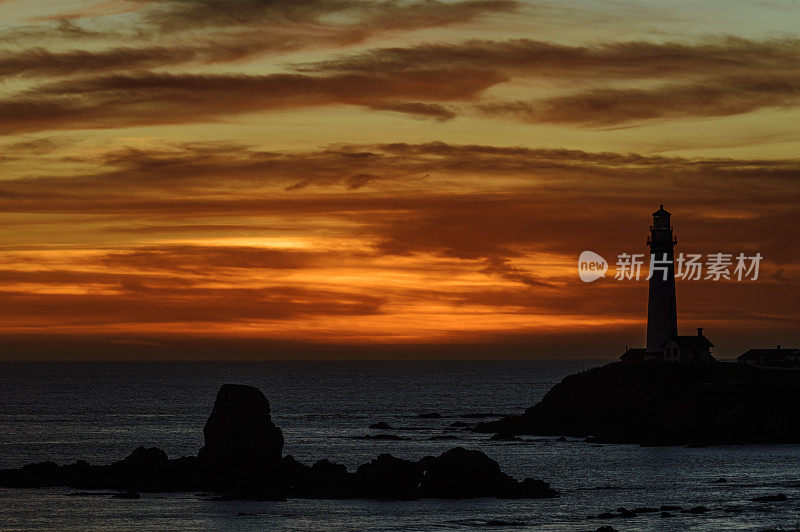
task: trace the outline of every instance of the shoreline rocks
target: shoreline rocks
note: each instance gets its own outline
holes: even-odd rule
[[[209,491],[217,494],[211,500],[283,500],[288,497],[334,499],[356,498],[393,499],[498,497],[503,498],[552,498],[559,494],[545,482],[529,478],[519,481],[502,472],[498,464],[482,452],[456,447],[436,457],[425,457],[415,462],[383,454],[350,473],[345,466],[322,458],[309,467],[290,456],[281,456],[284,442],[281,430],[271,421],[268,401],[258,389],[247,386],[226,384],[220,389],[204,430],[205,444],[196,457],[169,459],[162,449],[139,447],[124,459],[108,465],[91,465],[82,460],[62,467],[52,462],[30,464],[20,468],[0,470],[0,487],[29,488],[64,486],[84,490],[117,490],[116,498],[137,499],[140,492]]]
[[[283,500],[287,498],[332,499],[363,498],[387,500],[413,500],[423,498],[459,499],[485,497],[529,499],[557,497],[558,493],[546,482],[529,478],[519,481],[502,472],[498,464],[480,451],[456,447],[436,457],[427,456],[415,462],[383,454],[351,472],[343,465],[322,458],[309,467],[289,456],[283,457],[263,476],[255,476],[240,484],[231,484],[227,475],[223,482],[210,478],[195,457],[173,459],[163,463],[160,449],[140,447],[123,460],[107,465],[92,466],[84,462],[61,466],[48,462],[27,465],[17,469],[0,470],[0,487],[33,488],[64,486],[80,489],[101,489],[118,490],[117,494],[78,492],[74,495],[112,495],[118,498],[138,498],[139,492],[198,491],[209,490],[221,494],[211,500]],[[142,468],[127,468],[134,461]]]

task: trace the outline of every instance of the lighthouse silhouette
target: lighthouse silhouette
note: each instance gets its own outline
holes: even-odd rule
[[[670,221],[671,213],[665,210],[662,204],[658,210],[652,214],[653,220],[647,242],[651,252],[650,265],[646,348],[631,348],[627,346],[625,351],[618,359],[622,361],[713,362],[715,359],[709,349],[715,345],[703,334],[703,328],[697,327],[697,335],[678,336],[677,321],[674,249],[677,244]]]
[[[672,335],[677,335],[677,321],[676,298],[674,267],[674,248],[677,242],[673,235],[673,228],[670,224],[671,213],[665,210],[662,203],[659,209],[653,213],[653,223],[650,227],[650,235],[647,240],[651,255],[651,273],[649,281],[649,290],[646,345],[646,354],[662,356],[664,351],[663,343]],[[653,269],[654,262],[658,262],[663,271],[657,271]]]

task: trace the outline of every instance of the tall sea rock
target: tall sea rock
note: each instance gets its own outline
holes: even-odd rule
[[[257,487],[265,485],[280,463],[284,441],[281,430],[271,420],[269,402],[261,391],[254,387],[243,385],[225,384],[219,390],[211,413],[203,429],[205,444],[198,454],[199,462],[211,486],[219,489]]]

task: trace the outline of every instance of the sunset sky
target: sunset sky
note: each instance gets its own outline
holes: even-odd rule
[[[644,253],[650,214],[662,203],[673,215],[680,253],[762,253],[761,275],[757,281],[678,281],[678,326],[684,335],[703,325],[719,356],[735,356],[752,347],[800,346],[800,2],[762,1],[286,0],[0,0],[0,358],[238,358],[615,357],[628,345],[644,345],[647,283],[612,279],[617,253]],[[591,249],[613,262],[608,277],[587,285],[578,279],[577,257]]]

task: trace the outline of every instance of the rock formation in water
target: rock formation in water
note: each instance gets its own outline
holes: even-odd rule
[[[223,489],[248,487],[251,483],[263,484],[263,480],[275,471],[281,459],[284,440],[281,430],[271,421],[269,403],[261,391],[253,387],[226,383],[219,390],[211,413],[203,429],[205,445],[198,452],[198,460],[210,487]]]
[[[507,416],[499,420],[477,424],[475,431],[491,433],[591,437],[591,441],[610,443],[635,443],[645,445],[696,445],[770,443],[800,443],[800,371],[763,370],[742,364],[721,363],[701,364],[679,364],[660,362],[618,362],[568,376],[550,390],[539,403],[519,415]]]
[[[170,460],[161,449],[139,447],[124,459],[111,464],[94,466],[80,460],[72,464],[60,466],[52,462],[43,462],[26,465],[18,469],[0,470],[0,486],[28,488],[52,486],[67,486],[82,489],[104,489],[150,491],[179,491],[196,489],[203,483],[196,457],[186,457]]]
[[[281,457],[283,438],[281,431],[271,421],[268,401],[257,388],[238,385],[224,385],[219,391],[211,414],[204,428],[205,444],[196,457],[186,457],[170,460],[161,449],[139,447],[126,458],[108,465],[93,466],[81,461],[63,467],[51,462],[31,464],[17,469],[0,470],[0,487],[24,487],[67,486],[82,489],[111,489],[123,491],[128,499],[140,492],[212,490],[227,499],[338,498],[362,498],[395,499],[493,497],[512,498],[552,498],[558,494],[545,482],[528,478],[520,482],[502,472],[498,464],[481,452],[456,447],[436,457],[427,457],[414,462],[384,454],[350,473],[345,466],[322,459],[308,467],[289,456]]]

